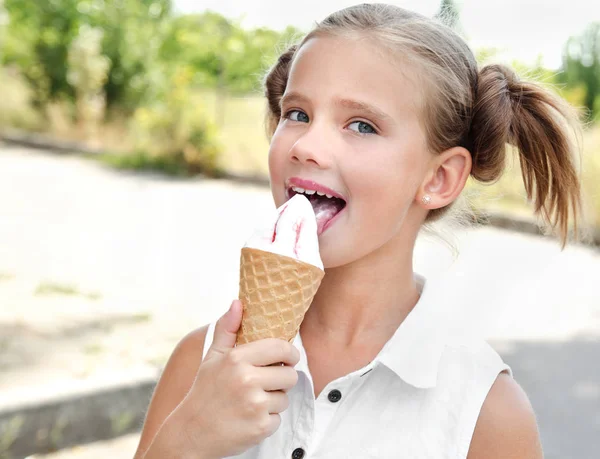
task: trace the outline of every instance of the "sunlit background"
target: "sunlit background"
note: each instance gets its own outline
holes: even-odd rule
[[[277,0],[0,0],[0,458],[132,458],[152,387],[176,343],[189,331],[218,318],[237,294],[239,250],[254,225],[273,208],[268,189],[267,150],[261,80],[278,53],[330,13],[355,3],[341,0],[292,2]],[[539,419],[546,458],[597,458],[600,432],[600,258],[600,3],[583,0],[559,1],[409,0],[390,2],[445,21],[468,41],[481,64],[500,62],[512,65],[523,78],[535,79],[579,109],[583,123],[582,178],[587,230],[596,243],[576,244],[561,252],[556,240],[531,234],[537,227],[523,189],[518,162],[510,161],[506,175],[492,187],[469,182],[467,189],[473,211],[510,230],[489,226],[451,232],[440,226],[444,240],[459,249],[457,261],[440,239],[420,239],[414,267],[433,278],[443,273],[454,279],[449,302],[466,328],[480,330],[508,362],[531,399]]]
[[[459,11],[461,30],[474,48],[493,47],[503,51],[503,58],[520,60],[533,66],[541,55],[544,67],[557,70],[562,64],[563,45],[571,36],[579,34],[592,20],[600,18],[600,5],[584,0],[577,0],[566,3],[560,0],[540,1],[529,1],[511,0],[499,2],[491,1],[463,0],[454,3]],[[316,1],[310,0],[293,7],[288,3],[272,0],[253,0],[250,9],[243,0],[220,1],[206,0],[199,5],[195,0],[177,0],[174,5],[178,12],[193,13],[205,8],[213,10],[230,18],[238,19],[245,28],[267,27],[279,31],[290,25],[306,30],[331,12],[355,4],[344,0]],[[440,0],[407,0],[388,2],[431,17],[440,11]]]

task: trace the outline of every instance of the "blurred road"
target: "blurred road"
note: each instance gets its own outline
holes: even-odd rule
[[[169,349],[186,331],[218,318],[237,294],[239,250],[254,225],[273,205],[267,189],[204,179],[181,180],[150,175],[117,172],[81,158],[50,155],[0,144],[0,347],[6,351],[0,358],[0,387],[9,391],[20,376],[22,382],[43,371],[48,381],[58,370],[39,361],[21,369],[18,357],[11,357],[12,350],[23,349],[42,336],[22,330],[51,330],[61,320],[76,325],[85,317],[125,314],[149,323],[134,325],[147,335],[140,335],[139,352],[148,352],[148,337],[164,336],[160,363],[168,356]],[[557,241],[490,228],[455,232],[453,238],[461,253],[454,263],[446,247],[433,239],[421,237],[416,252],[415,269],[429,277],[444,276],[452,279],[449,303],[466,329],[480,331],[501,354],[529,396],[538,416],[546,459],[596,459],[600,450],[600,251],[573,245],[561,253]],[[107,346],[102,353],[94,343],[86,342],[86,363],[103,356],[106,371],[125,353],[131,366],[133,359],[152,361],[149,355],[135,354],[136,344],[131,321],[111,328],[114,337],[121,336],[118,347]],[[135,435],[108,444],[58,453],[52,459],[89,459],[102,456],[108,447],[112,458],[132,457]],[[70,285],[83,294],[65,298],[40,296],[39,289],[41,285]],[[58,352],[71,352],[77,341],[63,341]],[[56,380],[70,375],[74,368],[64,368]],[[63,333],[52,338],[64,340]]]

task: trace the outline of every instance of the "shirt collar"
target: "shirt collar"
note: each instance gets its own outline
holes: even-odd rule
[[[427,281],[423,276],[416,274],[415,279],[420,290],[420,297],[417,303],[380,352],[374,359],[375,363],[380,363],[386,366],[405,382],[417,388],[432,388],[436,386],[438,370],[447,335],[443,326],[448,314],[447,308],[442,308],[443,301],[436,300],[443,289],[437,287],[433,289],[432,281]],[[295,367],[297,371],[309,372],[307,358],[299,332],[292,342],[300,350],[300,361]]]
[[[442,301],[440,295],[444,290],[441,286],[428,281],[423,276],[416,274],[416,280],[421,292],[419,300],[376,358],[390,369],[406,382],[417,388],[432,388],[436,386],[440,361],[447,337],[447,329],[445,325],[449,319],[449,308],[441,307],[448,302]]]

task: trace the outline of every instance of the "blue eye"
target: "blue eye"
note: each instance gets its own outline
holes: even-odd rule
[[[355,121],[349,125],[349,127],[355,124],[359,125],[358,126],[357,129],[350,129],[360,134],[376,134],[376,130],[369,124],[361,121]]]
[[[288,112],[287,112],[285,116],[287,118],[293,121],[296,121],[306,123],[309,121],[308,116],[303,112],[299,110],[292,110]]]

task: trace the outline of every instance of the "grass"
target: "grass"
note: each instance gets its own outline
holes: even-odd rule
[[[79,291],[76,287],[69,285],[63,284],[59,284],[48,282],[43,283],[39,284],[34,293],[37,296],[55,295],[74,296],[82,296],[87,298],[91,300],[97,300],[102,298],[101,294],[96,292],[91,292],[87,293]]]
[[[264,127],[265,99],[259,96],[229,97],[225,98],[223,106],[223,124],[219,123],[217,119],[217,96],[215,91],[198,91],[196,102],[204,105],[206,114],[219,126],[219,139],[223,147],[223,152],[220,159],[221,167],[228,171],[240,174],[261,175],[268,175],[267,159],[269,146]]]
[[[38,129],[42,123],[40,115],[31,105],[32,92],[28,86],[26,80],[13,69],[0,67],[0,86],[2,89],[2,99],[0,102],[0,128],[6,127],[17,128],[32,130]]]
[[[152,318],[152,317],[151,313],[147,312],[140,312],[133,314],[131,317],[131,321],[134,323],[142,323],[149,322]]]
[[[100,155],[97,159],[103,163],[112,167],[123,170],[135,170],[164,173],[169,175],[178,176],[187,176],[187,170],[184,164],[176,159],[172,156],[153,156],[140,151],[131,154],[107,153]]]
[[[14,279],[14,275],[8,273],[4,273],[0,272],[0,282],[4,281],[8,281]]]
[[[223,119],[218,122],[217,105],[217,95],[215,91],[199,90],[190,96],[189,103],[200,105],[209,118],[219,126],[218,139],[222,147],[222,152],[219,159],[220,168],[228,172],[245,175],[268,175],[267,160],[269,146],[263,125],[264,107],[264,99],[258,96],[226,97],[221,107]],[[163,173],[174,176],[184,177],[190,175],[184,161],[172,156],[153,156],[141,151],[130,153],[108,153],[101,155],[97,158],[103,163],[122,170],[137,170]],[[110,147],[117,146],[112,141]]]
[[[135,421],[135,414],[130,411],[121,411],[115,415],[111,416],[110,420],[111,424],[111,432],[116,435],[121,435],[128,431]]]
[[[593,223],[596,228],[600,230],[600,125],[596,125],[596,127],[588,132],[584,138],[584,155],[582,167],[584,194],[586,209],[590,223]]]
[[[91,343],[84,346],[84,353],[87,355],[92,356],[101,354],[104,350],[103,346],[97,343]]]

